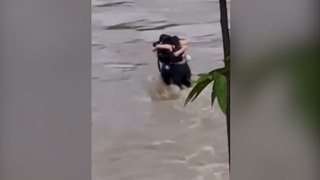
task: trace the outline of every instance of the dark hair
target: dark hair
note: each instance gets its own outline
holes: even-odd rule
[[[158,41],[157,41],[153,43],[153,47],[154,47],[159,44],[172,44],[172,37],[169,35],[165,34],[161,34]]]
[[[172,42],[172,37],[169,35],[165,34],[161,34],[159,38],[159,42],[161,42],[163,44],[171,44]]]
[[[175,51],[180,49],[181,47],[180,40],[181,39],[176,36],[173,36],[171,39],[172,46],[173,44],[175,47]]]
[[[173,52],[177,51],[182,48],[180,41],[180,38],[176,36],[173,36],[171,40],[172,44],[174,47]],[[184,60],[183,59],[182,55],[178,56],[174,56],[173,54],[172,59],[177,62]]]

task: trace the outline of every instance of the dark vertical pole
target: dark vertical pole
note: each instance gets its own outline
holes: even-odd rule
[[[224,52],[224,56],[225,68],[227,68],[228,69],[227,74],[228,99],[227,103],[226,122],[227,126],[228,146],[229,164],[230,166],[230,40],[228,24],[228,19],[227,4],[226,0],[219,0],[220,8],[220,20],[222,32],[223,46]]]
[[[222,32],[223,46],[224,51],[224,55],[225,59],[229,56],[230,56],[230,40],[229,33],[228,22],[228,18],[227,5],[226,0],[219,0],[220,4],[220,15],[221,19],[220,20]]]

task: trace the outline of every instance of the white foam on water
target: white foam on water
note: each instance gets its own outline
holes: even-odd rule
[[[215,151],[213,147],[211,146],[202,146],[194,153],[190,155],[188,155],[184,158],[189,162],[187,163],[194,164],[200,164],[205,161],[209,161],[214,158],[215,152]]]
[[[190,119],[191,124],[187,127],[191,129],[197,128],[201,126],[201,118],[200,117],[197,117]]]
[[[122,69],[127,68],[135,68],[136,66],[137,65],[126,63],[128,64],[120,63],[122,64],[113,63],[111,64],[105,64],[104,66],[108,68],[121,68],[119,69],[124,68]]]
[[[201,166],[189,167],[189,168],[197,171],[199,175],[196,177],[200,177],[204,179],[222,179],[222,174],[228,172],[228,166],[223,164],[211,163],[213,164],[208,164]]]
[[[176,142],[171,140],[165,140],[163,141],[156,141],[152,142],[152,145],[157,146],[168,144],[176,144]]]

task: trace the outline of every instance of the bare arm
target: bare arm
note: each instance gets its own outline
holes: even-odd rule
[[[177,56],[181,55],[181,54],[185,53],[186,49],[187,51],[187,46],[182,46],[178,51],[174,52],[174,55]]]
[[[180,38],[180,42],[181,46],[185,46],[188,45],[189,41],[189,39],[185,38]]]
[[[172,46],[167,44],[157,44],[159,45],[155,45],[157,46],[153,48],[153,51],[156,51],[158,49],[169,49],[172,53],[173,49]]]

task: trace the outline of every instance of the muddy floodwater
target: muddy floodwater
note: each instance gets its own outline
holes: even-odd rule
[[[92,0],[92,180],[229,180],[228,167],[227,138],[225,117],[215,102],[213,109],[210,105],[210,88],[206,89],[194,102],[185,107],[183,105],[188,92],[181,92],[181,96],[178,100],[162,101],[152,101],[147,91],[148,84],[151,78],[159,76],[155,56],[151,50],[152,42],[156,41],[160,34],[165,33],[188,37],[191,41],[188,51],[192,58],[189,64],[194,73],[206,72],[223,66],[222,60],[223,56],[222,41],[219,20],[219,2],[215,0],[141,0],[125,1],[103,0]]]

